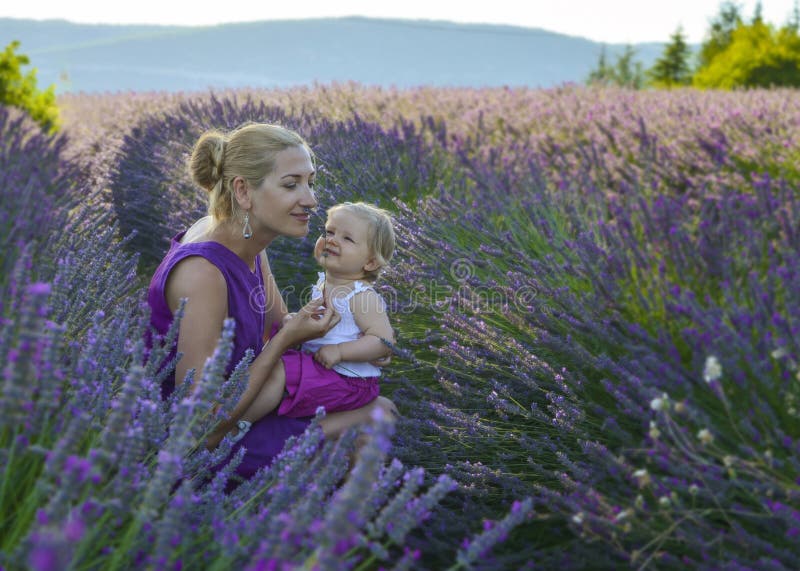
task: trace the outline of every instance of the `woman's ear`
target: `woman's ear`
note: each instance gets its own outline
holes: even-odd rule
[[[248,211],[251,207],[250,190],[249,186],[244,178],[240,176],[236,176],[232,181],[233,198],[239,206],[241,210]]]

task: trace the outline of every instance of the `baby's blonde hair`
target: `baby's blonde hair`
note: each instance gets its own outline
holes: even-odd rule
[[[328,216],[337,211],[343,211],[353,214],[368,223],[368,237],[370,252],[380,266],[373,271],[365,271],[365,280],[372,282],[378,278],[382,270],[392,258],[395,249],[396,241],[391,214],[386,210],[365,202],[344,202],[333,206],[326,211]]]

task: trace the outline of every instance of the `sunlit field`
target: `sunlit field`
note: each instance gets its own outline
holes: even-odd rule
[[[287,90],[172,94],[63,95],[59,100],[64,128],[51,138],[15,110],[0,107],[0,225],[6,242],[0,255],[0,347],[4,375],[0,395],[0,570],[229,569],[800,569],[800,95],[795,91],[629,91],[610,88],[389,90],[344,84]],[[403,418],[393,427],[381,420],[367,431],[367,445],[355,456],[356,433],[325,443],[315,425],[288,446],[273,465],[233,490],[232,470],[211,470],[231,451],[228,439],[213,453],[202,447],[203,436],[236,400],[247,364],[223,379],[233,328],[227,328],[194,393],[179,389],[167,402],[159,398],[167,351],[144,352],[145,288],[172,235],[205,214],[205,197],[190,182],[185,165],[194,140],[207,128],[231,128],[248,121],[277,122],[303,133],[317,154],[319,212],[307,239],[274,241],[267,252],[290,309],[299,307],[317,270],[310,252],[328,205],[345,200],[368,200],[394,211],[401,248],[379,283],[397,331],[398,349],[380,390],[398,405]]]

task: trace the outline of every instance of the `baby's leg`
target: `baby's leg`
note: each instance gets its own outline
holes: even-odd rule
[[[241,418],[246,421],[251,423],[260,419],[274,410],[280,403],[284,395],[285,387],[285,371],[283,361],[281,358],[276,364],[267,380],[250,406],[245,412]]]
[[[337,438],[349,428],[355,426],[372,422],[372,414],[375,408],[381,408],[388,419],[394,421],[399,415],[396,407],[390,399],[379,395],[377,398],[368,404],[358,409],[346,411],[342,411],[328,414],[320,421],[320,425],[326,438]]]

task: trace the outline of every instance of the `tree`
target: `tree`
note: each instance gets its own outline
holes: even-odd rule
[[[636,53],[635,49],[630,45],[626,45],[624,51],[617,59],[615,67],[615,74],[618,85],[638,89],[643,87],[645,80],[643,67],[641,63],[633,60]]]
[[[798,0],[794,0],[792,13],[786,27],[796,32],[800,31],[800,3]]]
[[[605,45],[602,45],[600,53],[596,67],[591,70],[587,79],[587,84],[599,84],[606,85],[610,83],[612,75],[612,68],[607,64],[606,51]]]
[[[763,87],[800,86],[800,38],[797,31],[788,26],[775,30],[772,26],[761,21],[748,25],[741,25],[733,32],[730,44],[726,49],[714,57],[710,64],[698,70],[693,79],[693,84],[698,87],[730,89],[736,87]]]
[[[665,46],[664,52],[647,73],[651,85],[658,87],[672,87],[690,84],[692,76],[689,61],[691,53],[681,26],[670,36],[670,43]]]
[[[644,85],[644,74],[641,62],[634,61],[636,50],[630,45],[626,45],[622,54],[618,55],[613,66],[607,64],[605,52],[605,46],[602,48],[597,67],[591,71],[587,79],[587,83],[591,84],[610,85],[639,89]]]
[[[26,111],[44,129],[52,132],[58,129],[58,111],[55,95],[55,86],[51,85],[43,91],[37,88],[36,69],[31,69],[27,74],[23,74],[22,67],[29,64],[29,58],[22,54],[15,53],[20,46],[20,41],[12,41],[0,55],[0,104],[18,107]]]
[[[763,23],[763,5],[761,1],[762,0],[758,0],[755,7],[754,12],[753,18],[751,23],[755,24],[758,23]]]
[[[719,14],[712,20],[708,36],[701,45],[698,57],[698,68],[702,68],[708,66],[716,55],[724,51],[730,44],[733,31],[737,29],[742,23],[740,8],[737,3],[727,0],[720,5]]]

